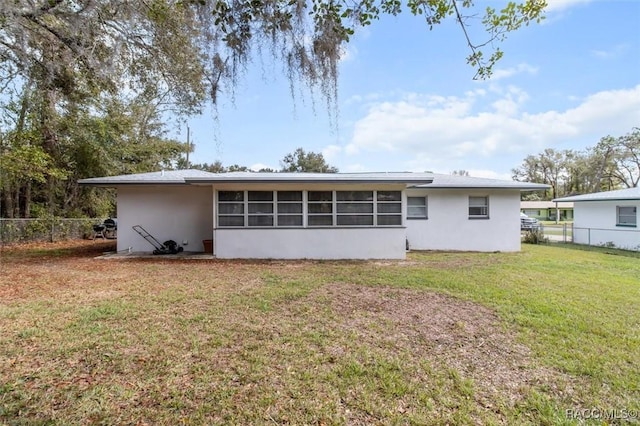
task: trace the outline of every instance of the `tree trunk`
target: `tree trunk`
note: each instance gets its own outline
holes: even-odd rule
[[[25,186],[24,195],[24,204],[23,217],[26,218],[30,218],[30,210],[31,202],[32,190],[32,186],[31,182],[27,182]]]
[[[15,189],[15,193],[13,203],[13,216],[11,217],[20,218],[20,185],[17,185]]]
[[[12,190],[9,184],[5,182],[3,190],[4,213],[7,218],[14,218],[14,202]]]
[[[56,96],[54,90],[46,87],[43,91],[43,96],[40,114],[40,121],[43,149],[53,159],[54,163],[58,161],[58,140],[55,127],[55,100]],[[47,204],[50,214],[54,216],[54,206],[56,205],[55,194],[56,179],[52,176],[48,174],[46,183],[47,191]]]

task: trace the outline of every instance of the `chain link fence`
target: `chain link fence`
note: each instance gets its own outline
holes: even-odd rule
[[[640,230],[631,228],[599,228],[577,227],[570,223],[562,224],[545,224],[540,227],[541,237],[538,242],[565,243],[572,243],[593,246],[624,249],[625,250],[640,251]]]
[[[51,242],[70,239],[91,238],[94,236],[93,225],[102,223],[104,219],[94,218],[71,219],[67,218],[46,218],[14,219],[0,218],[0,244],[7,244],[23,242],[42,242],[46,241]]]
[[[573,242],[573,223],[564,223],[562,224],[543,224],[541,227],[542,232],[545,239],[550,242],[556,242],[569,243]]]

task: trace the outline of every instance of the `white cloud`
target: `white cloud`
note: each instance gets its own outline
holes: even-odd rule
[[[473,93],[468,93],[461,97],[449,97],[415,94],[396,101],[380,102],[371,106],[365,116],[356,122],[352,139],[340,152],[348,155],[370,153],[393,153],[409,159],[406,163],[412,171],[428,169],[447,172],[457,169],[467,169],[466,165],[508,156],[535,153],[546,147],[569,147],[572,142],[582,148],[587,144],[595,144],[599,138],[608,134],[619,135],[627,133],[637,122],[640,112],[640,85],[629,89],[602,91],[580,99],[575,106],[562,111],[553,110],[533,113],[521,111],[530,96],[516,86],[487,94],[484,99]]]
[[[532,75],[537,74],[538,68],[525,63],[521,63],[514,67],[506,68],[499,68],[495,69],[491,77],[490,81],[495,81],[514,76],[514,75],[519,74],[526,73]]]
[[[497,114],[507,116],[514,116],[519,112],[520,106],[526,102],[529,98],[528,94],[522,90],[514,86],[510,86],[507,91],[504,97],[495,101],[491,104],[494,108]]]
[[[249,167],[250,170],[256,172],[262,169],[268,169],[277,170],[280,168],[260,163],[255,163]]]
[[[547,12],[560,12],[568,9],[577,5],[586,4],[591,2],[591,0],[547,0],[547,6],[545,10]]]
[[[327,146],[323,148],[321,152],[326,161],[329,162],[334,159],[341,153],[343,152],[343,148],[337,145],[332,144]]]
[[[597,58],[602,59],[607,59],[617,57],[623,55],[629,48],[629,44],[618,44],[607,50],[591,50],[591,54]]]

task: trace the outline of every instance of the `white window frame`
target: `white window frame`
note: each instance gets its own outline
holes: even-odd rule
[[[428,196],[407,196],[407,219],[414,220],[423,220],[428,219]],[[424,209],[424,214],[411,214],[411,207],[417,208]],[[419,200],[423,201],[420,204],[410,205],[410,199]]]
[[[637,206],[627,206],[621,205],[623,206],[616,206],[616,226],[623,227],[637,227]],[[631,221],[627,223],[626,219],[634,219]],[[621,221],[621,217],[625,217],[625,221]],[[624,213],[621,212],[622,209],[625,209]],[[626,209],[629,209],[627,213]]]
[[[469,196],[468,201],[468,219],[489,219],[489,196]],[[472,208],[475,209],[477,208],[484,209],[484,211],[478,214],[472,214]],[[479,202],[484,198],[484,204]]]
[[[335,191],[325,190],[319,190],[315,191],[305,191],[306,195],[307,205],[306,211],[307,211],[306,217],[306,221],[307,227],[311,228],[334,227],[336,222]],[[309,196],[310,193],[325,193],[331,194],[331,200],[323,200],[319,201],[311,200]],[[331,217],[331,224],[315,224],[313,225],[309,223],[309,219],[314,217],[322,217],[326,219]],[[325,205],[330,206],[330,212],[311,212],[309,208],[312,205]]]
[[[275,209],[275,226],[279,228],[299,228],[304,226],[304,191],[298,190],[283,190],[281,191],[274,191]],[[281,218],[291,218],[293,217],[299,217],[300,221],[298,225],[289,225],[291,224],[281,225],[280,222]],[[280,199],[282,193],[300,193],[300,200],[288,200]],[[295,205],[300,205],[300,212],[290,213],[292,212],[284,212],[284,205],[288,206]]]
[[[217,207],[217,224],[219,228],[234,228],[245,227],[247,223],[246,215],[247,211],[247,206],[246,201],[247,196],[246,191],[228,191],[218,191],[216,195]],[[221,213],[220,210],[221,210],[220,205],[232,205],[234,204],[242,205],[242,211],[239,213]],[[231,193],[242,194],[242,200],[222,201],[220,199],[220,192],[227,192]],[[242,225],[221,225],[220,220],[222,217],[227,218],[242,218]]]
[[[275,227],[276,222],[275,219],[275,213],[276,209],[275,204],[276,197],[273,191],[256,191],[245,191],[246,206],[245,210],[247,215],[246,226],[253,228],[268,228]],[[251,194],[255,194],[256,193],[271,193],[271,199],[269,200],[250,199]],[[271,224],[251,224],[251,218],[271,218]],[[251,208],[260,207],[261,206],[270,206],[269,212],[260,211],[252,213]]]
[[[375,219],[374,226],[378,227],[397,226],[401,226],[403,217],[402,206],[402,191],[392,190],[376,190],[374,193],[374,205]],[[388,224],[380,224],[380,222],[393,217],[392,221],[397,219],[398,223]],[[395,198],[393,199],[382,199],[385,193],[393,193]],[[397,208],[397,211],[390,211],[388,212],[380,211],[393,205],[392,210]]]
[[[334,226],[338,227],[372,227],[376,225],[375,219],[376,199],[376,191],[372,190],[347,190],[345,191],[334,191],[335,209],[334,208],[335,216]],[[338,199],[340,194],[347,194],[350,193],[361,193],[370,194],[371,199],[355,200]],[[356,223],[340,224],[340,220],[345,218],[353,218],[353,220],[364,219],[370,218],[370,223],[360,224]],[[340,211],[343,207],[352,206],[357,209],[359,207],[365,207],[365,209],[371,211],[354,211],[350,212]],[[366,209],[366,206],[370,206],[370,209]]]
[[[229,190],[219,190],[216,196],[217,228],[333,228],[358,227],[364,228],[381,227],[396,227],[403,226],[403,192],[399,190],[299,190],[245,191]],[[368,193],[366,200],[338,200],[338,193],[359,192]],[[351,223],[338,225],[339,218],[350,217],[371,217],[370,223],[363,224]],[[229,214],[219,212],[224,204],[242,204],[242,212]],[[243,225],[220,225],[220,217],[243,217]],[[272,217],[272,225],[266,225],[250,224],[250,218],[260,216],[267,216]],[[301,217],[300,225],[279,225],[279,217]],[[301,200],[279,200],[278,193],[291,192],[301,193]],[[273,193],[272,200],[250,200],[250,194],[258,192]],[[220,201],[220,195],[224,192],[242,194],[242,200]],[[301,205],[301,213],[282,212],[284,205],[292,205],[294,204]],[[310,193],[324,193],[331,196],[330,201],[327,196],[323,201],[314,201],[309,198]],[[318,212],[311,212],[310,206],[323,204],[328,205],[330,211]],[[271,212],[249,212],[262,204],[271,206]],[[357,211],[359,207],[354,207],[355,212],[344,211],[347,204],[357,206],[368,205],[372,207],[361,209],[366,211]],[[331,219],[330,223],[324,223],[313,225],[309,223],[312,217],[324,217],[326,222]],[[385,193],[398,193],[389,198],[385,199]],[[396,223],[382,225],[378,223],[391,221]],[[342,212],[338,212],[342,206]]]

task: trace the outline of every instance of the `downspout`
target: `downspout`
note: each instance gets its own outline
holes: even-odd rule
[[[217,249],[216,226],[217,223],[216,218],[216,200],[217,196],[216,191],[214,187],[212,187],[212,241],[213,239],[212,246],[212,254],[214,258],[216,257]]]

